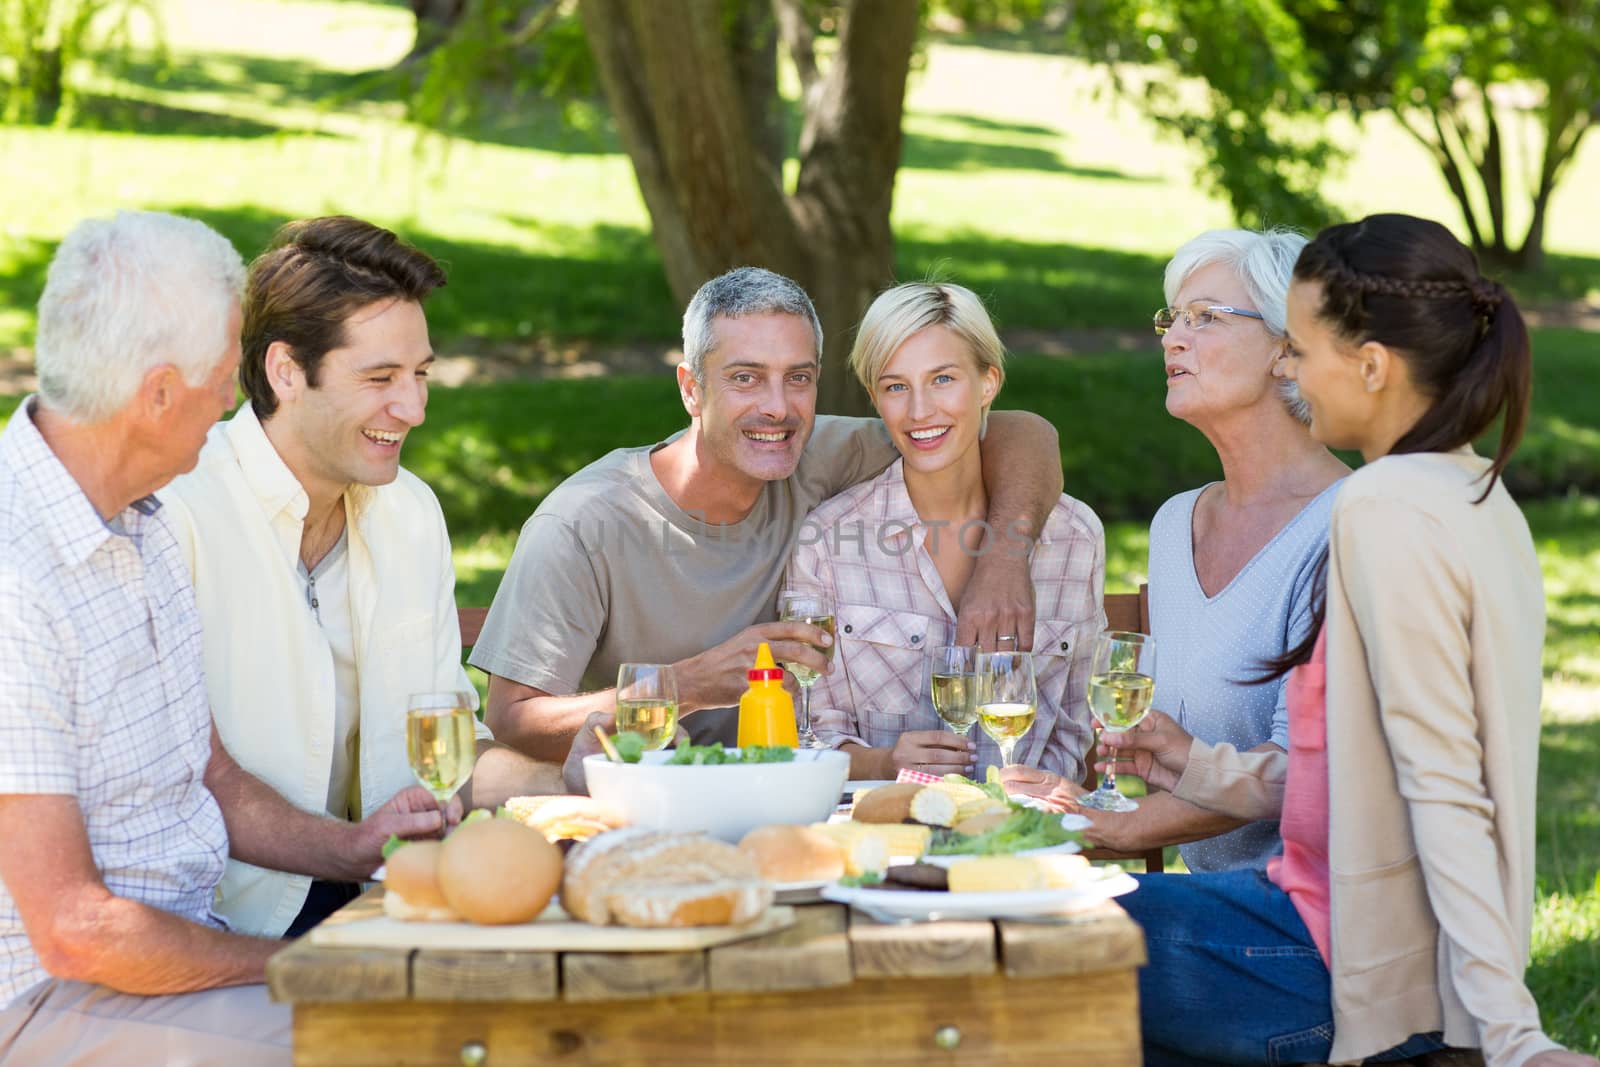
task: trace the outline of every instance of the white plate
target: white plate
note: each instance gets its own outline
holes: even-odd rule
[[[1073,840],[1058,845],[1009,853],[999,853],[990,855],[1020,856],[1024,857],[1060,854],[1073,854],[1081,851],[1081,845]],[[919,862],[946,868],[956,864],[980,858],[980,854],[925,854]]]
[[[772,883],[775,896],[774,902],[780,904],[814,903],[821,900],[821,890],[832,882],[827,879]]]
[[[845,783],[842,790],[843,796],[853,796],[855,792],[896,784],[893,780],[850,780]]]
[[[831,884],[820,891],[825,899],[848,904],[861,904],[865,910],[894,917],[914,920],[1007,918],[1058,915],[1087,909],[1101,902],[1131,891],[1137,887],[1135,879],[1116,868],[1095,868],[1100,873],[1071,888],[1054,890],[974,893],[958,893],[906,890],[860,889]]]

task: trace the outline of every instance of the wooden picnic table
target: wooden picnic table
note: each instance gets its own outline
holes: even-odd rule
[[[1118,905],[1108,901],[1065,925],[1002,921],[953,921],[907,925],[879,924],[838,903],[800,905],[795,926],[766,936],[695,951],[655,953],[492,952],[318,947],[303,939],[274,956],[267,969],[272,997],[294,1005],[294,1062],[301,1067],[372,1065],[669,1064],[717,1065],[786,1064],[1085,1064],[1139,1067],[1140,1055],[1136,970],[1146,960],[1143,933]],[[368,893],[328,921],[349,923],[380,911],[381,888]]]

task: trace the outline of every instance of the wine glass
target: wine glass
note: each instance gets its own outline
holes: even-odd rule
[[[959,736],[966,737],[977,720],[977,669],[978,645],[934,646],[928,663],[929,685],[933,706],[940,718]]]
[[[648,750],[658,750],[665,747],[675,735],[678,717],[678,693],[674,671],[671,665],[624,663],[619,666],[616,691],[616,727],[619,732],[628,731],[643,736]]]
[[[786,622],[801,622],[824,629],[834,639],[827,647],[818,649],[831,664],[837,642],[833,599],[827,593],[792,590],[785,590],[780,595],[779,618]],[[810,689],[821,675],[803,664],[786,662],[782,665],[793,675],[801,690],[801,728],[799,734],[799,748],[825,748],[812,729],[810,713]]]
[[[1096,639],[1088,688],[1088,699],[1091,712],[1104,731],[1119,733],[1135,727],[1145,716],[1153,701],[1155,662],[1155,643],[1152,636],[1120,631],[1104,631]],[[1097,790],[1079,797],[1080,807],[1113,812],[1132,812],[1139,804],[1117,790],[1114,770],[1107,769]]]
[[[408,696],[406,726],[408,760],[414,776],[437,800],[442,810],[471,776],[475,762],[475,720],[476,694],[464,691],[414,693]]]
[[[1027,651],[982,653],[977,658],[978,680],[977,719],[983,730],[1000,748],[1003,765],[1012,765],[1015,745],[1031,728],[1036,718],[1037,690],[1032,654]]]

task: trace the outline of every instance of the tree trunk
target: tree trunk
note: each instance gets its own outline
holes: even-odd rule
[[[410,0],[410,5],[416,20],[416,37],[412,48],[401,64],[408,63],[432,51],[446,38],[465,13],[467,0]]]
[[[900,152],[903,98],[917,22],[916,0],[854,0],[841,31],[839,51],[803,121],[800,174],[794,197],[786,197],[764,110],[746,98],[764,91],[765,80],[734,57],[730,43],[761,27],[770,46],[774,36],[767,0],[740,0],[749,10],[725,25],[723,0],[581,0],[580,14],[622,142],[630,156],[674,296],[684,305],[705,280],[737,265],[761,265],[785,274],[808,288],[823,320],[825,339],[819,402],[822,411],[863,413],[869,406],[843,366],[852,331],[873,294],[893,278],[893,246],[889,215]]]

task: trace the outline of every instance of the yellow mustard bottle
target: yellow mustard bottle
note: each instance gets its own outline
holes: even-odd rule
[[[784,671],[776,665],[767,643],[763,642],[759,647],[754,667],[747,672],[749,686],[740,699],[737,735],[737,742],[740,747],[754,745],[798,747],[798,736],[792,699],[783,686]]]

